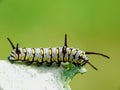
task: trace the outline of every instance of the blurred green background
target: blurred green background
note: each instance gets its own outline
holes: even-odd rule
[[[19,43],[21,48],[22,47],[58,47],[63,45],[64,38],[64,34],[67,33],[68,35],[68,45],[72,47],[80,48],[81,50],[88,51],[93,51],[105,53],[111,57],[110,61],[100,56],[95,56],[93,55],[89,56],[90,60],[90,62],[100,69],[97,72],[88,65],[84,66],[86,67],[88,71],[86,74],[82,75],[79,74],[75,76],[70,84],[71,84],[71,86],[72,90],[120,90],[120,57],[119,59],[120,51],[120,1],[118,0],[0,0],[0,59],[6,59],[9,53],[12,49],[6,38],[9,36],[14,43]]]

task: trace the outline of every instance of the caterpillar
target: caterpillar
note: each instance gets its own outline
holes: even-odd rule
[[[8,60],[12,63],[14,63],[14,61],[18,61],[27,63],[28,64],[37,63],[35,64],[42,65],[42,63],[46,63],[46,65],[50,66],[54,63],[55,63],[59,66],[60,66],[62,61],[64,63],[68,62],[74,64],[76,66],[83,66],[87,63],[88,64],[93,68],[96,70],[98,70],[95,66],[90,63],[87,55],[90,54],[100,55],[109,59],[110,57],[104,54],[95,52],[87,52],[80,50],[76,48],[68,47],[67,42],[67,34],[65,34],[65,36],[64,45],[62,47],[44,48],[18,48],[19,44],[17,42],[16,48],[10,39],[8,38],[7,38],[12,48],[13,49],[8,57]]]

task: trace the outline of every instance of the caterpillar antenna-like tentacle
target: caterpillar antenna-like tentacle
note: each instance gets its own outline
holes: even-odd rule
[[[65,34],[65,37],[64,46],[68,47],[67,44],[67,34]]]
[[[110,57],[106,55],[101,53],[91,52],[85,52],[85,54],[91,54],[100,55],[109,59],[110,59]]]
[[[7,39],[12,47],[12,49],[15,49],[15,47],[11,40],[8,38]]]
[[[90,66],[96,70],[98,70],[96,67],[89,62],[87,62]]]
[[[19,44],[17,42],[16,49],[16,53],[20,52],[19,51],[18,46]]]

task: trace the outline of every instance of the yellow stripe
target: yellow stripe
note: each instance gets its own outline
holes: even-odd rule
[[[41,63],[42,62],[42,58],[38,58],[38,62]]]
[[[76,63],[77,63],[77,60],[74,59],[73,62]]]
[[[80,55],[81,58],[85,53],[83,51]]]
[[[83,62],[80,60],[78,60],[78,63],[81,64]]]
[[[68,54],[70,54],[72,50],[70,48],[68,51]]]
[[[58,48],[56,48],[56,49],[56,53],[58,56],[59,52]]]
[[[21,60],[24,60],[24,56],[21,56]]]
[[[33,59],[33,57],[29,57],[29,61],[32,61]]]
[[[67,63],[68,59],[69,58],[64,58],[64,62],[65,60]]]
[[[43,49],[40,49],[41,56],[42,55],[44,55],[44,53]]]
[[[30,59],[29,58],[27,55],[25,59],[26,61]]]
[[[77,52],[76,49],[73,53],[74,56]]]
[[[37,61],[37,59],[38,58],[34,57],[34,61]]]
[[[32,54],[35,54],[35,51],[32,47]]]
[[[44,55],[44,51],[42,47],[40,50],[41,57],[42,56]],[[38,58],[38,62],[42,62],[42,57],[40,58]],[[44,62],[44,57],[43,60]]]
[[[22,60],[22,56],[20,54],[19,56],[19,60]]]
[[[20,56],[21,60],[24,60],[25,57],[25,61],[26,60],[25,56],[21,56],[21,58]],[[25,48],[22,49],[24,53],[25,55],[26,53],[27,52]]]
[[[23,52],[26,53],[26,49],[23,48]]]

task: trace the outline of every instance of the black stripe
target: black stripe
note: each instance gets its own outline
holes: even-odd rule
[[[18,61],[19,59],[19,54],[21,53],[16,53],[18,56]]]
[[[71,51],[69,55],[68,53],[68,63],[70,61],[70,57],[72,50],[72,48],[70,48]]]
[[[27,51],[26,48],[22,48],[22,50],[25,49],[26,51],[26,52],[23,51],[25,55],[24,58],[23,62],[24,61],[26,60],[27,52]]]
[[[15,52],[11,51],[12,54],[15,54],[13,53]]]
[[[16,58],[14,56],[10,54],[10,57]]]
[[[56,58],[59,63],[59,48],[56,48],[55,54],[56,53],[57,54],[57,58]],[[58,54],[57,52],[58,50]],[[56,63],[57,63],[57,62],[56,61]]]
[[[57,57],[57,61],[58,59],[57,65],[60,66],[61,62],[59,59],[59,48],[55,48],[58,50]]]
[[[63,46],[62,50],[63,56],[63,62],[66,62],[64,60],[66,52],[66,47]]]
[[[49,48],[51,52],[50,59],[50,63],[52,63],[52,50],[53,49]]]
[[[80,56],[79,55],[79,60],[81,60],[81,64],[80,62],[81,66],[82,66],[86,64],[86,60]]]
[[[11,50],[11,54],[15,55],[17,57],[15,53],[12,51]],[[14,58],[15,58],[15,57],[14,56]]]

